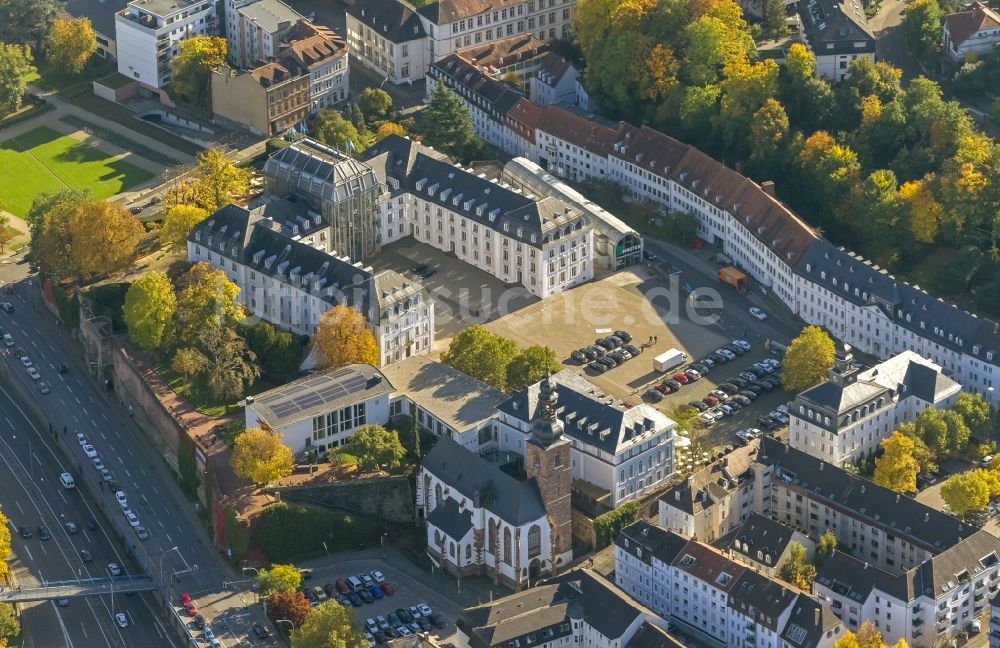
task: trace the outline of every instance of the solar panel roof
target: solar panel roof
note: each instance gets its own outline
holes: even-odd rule
[[[361,402],[392,391],[392,386],[379,370],[369,365],[355,364],[318,373],[256,396],[249,405],[271,426],[281,426],[318,415],[349,405]]]

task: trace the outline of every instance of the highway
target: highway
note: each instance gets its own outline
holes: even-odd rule
[[[0,295],[16,306],[13,314],[0,313],[0,324],[23,348],[52,390],[43,395],[14,355],[16,348],[4,358],[14,376],[25,383],[69,448],[68,468],[77,480],[90,480],[100,485],[100,476],[74,436],[79,432],[86,436],[127,496],[129,504],[151,536],[141,542],[126,522],[110,488],[100,487],[97,507],[105,512],[112,528],[104,535],[124,537],[140,553],[144,567],[117,560],[131,570],[137,569],[168,585],[172,602],[184,591],[192,595],[223,646],[258,645],[256,638],[248,635],[254,613],[246,609],[247,601],[226,584],[237,577],[212,546],[192,504],[185,499],[163,461],[119,405],[87,374],[79,346],[36,298],[32,277],[27,277],[27,264],[14,259],[0,263],[0,280],[16,286],[16,293]],[[62,498],[71,496],[83,500],[78,492],[63,493],[57,481],[62,468],[48,444],[39,443],[51,434],[44,429],[33,433],[38,477],[44,477],[48,498],[63,507],[56,512],[80,517],[79,507],[70,507]],[[150,613],[135,620],[148,633],[136,646],[153,646],[165,644]],[[0,410],[18,430],[31,430],[25,418],[5,396]],[[19,434],[8,441],[27,457],[27,434]],[[19,507],[0,496],[5,509],[18,525]],[[95,552],[92,569],[103,568],[107,561]],[[44,578],[63,579],[72,571],[65,571]],[[135,595],[136,602],[152,601],[151,595]],[[39,544],[37,537],[26,542],[32,552]],[[69,608],[82,607],[89,598],[73,602]],[[68,364],[68,373],[59,374],[58,365]],[[60,643],[38,643],[52,647]],[[96,510],[89,514],[100,520]]]

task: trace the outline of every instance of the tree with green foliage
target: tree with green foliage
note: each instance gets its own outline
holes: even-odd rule
[[[354,648],[367,644],[365,636],[353,613],[335,601],[327,601],[314,608],[306,618],[302,625],[292,632],[290,644],[292,648]]]
[[[961,517],[970,512],[981,512],[989,504],[991,492],[991,477],[985,469],[976,469],[951,475],[944,483],[941,488],[941,495],[953,514]]]
[[[822,565],[825,560],[831,556],[837,548],[838,541],[835,533],[830,529],[826,529],[816,544],[814,558],[814,562],[817,567]]]
[[[387,429],[380,425],[362,425],[350,439],[348,446],[350,453],[356,457],[362,470],[370,471],[379,469],[392,470],[399,466],[406,454],[405,450],[400,442],[397,432]]]
[[[362,92],[358,100],[358,106],[368,123],[373,123],[381,120],[387,117],[393,106],[393,101],[390,95],[386,91],[379,88],[366,87]]]
[[[148,351],[159,350],[168,338],[176,305],[176,298],[173,285],[165,272],[151,271],[142,275],[130,285],[125,296],[123,311],[124,320],[128,328],[129,340],[141,349]]]
[[[337,111],[332,109],[320,110],[315,119],[313,126],[313,133],[318,141],[346,153],[351,154],[361,151],[364,147],[364,142],[356,126]]]
[[[765,34],[772,38],[777,38],[783,36],[788,33],[787,18],[787,12],[784,0],[763,0],[763,5],[762,9],[763,17],[763,27]]]
[[[86,17],[75,18],[65,15],[56,19],[50,27],[47,59],[65,72],[75,74],[80,73],[97,49],[97,40],[90,19]]]
[[[815,55],[801,43],[793,43],[787,51],[785,62],[779,75],[780,100],[787,112],[791,123],[798,127],[807,137],[821,125],[826,123],[826,119],[832,107],[833,95],[829,82],[815,76]]]
[[[296,590],[289,592],[280,592],[270,595],[266,601],[267,615],[279,630],[287,636],[293,630],[285,623],[279,623],[278,620],[285,620],[292,624],[292,628],[297,628],[302,625],[313,609],[310,603],[302,591]]]
[[[263,568],[259,570],[257,576],[258,594],[262,597],[269,597],[274,594],[294,592],[300,587],[302,580],[302,574],[296,566],[291,564],[273,564],[270,569]]]
[[[908,436],[896,430],[893,434],[881,441],[882,454],[876,459],[873,480],[877,484],[894,491],[908,493],[917,491],[916,480],[919,470],[919,466],[914,456],[914,441]]]
[[[201,371],[201,375],[208,390],[215,399],[230,402],[240,399],[260,375],[260,369],[256,362],[256,356],[248,347],[245,340],[230,328],[210,327],[201,331],[198,336],[197,349],[205,358]]]
[[[250,350],[254,352],[264,374],[273,378],[275,382],[282,383],[298,372],[303,357],[303,347],[291,332],[279,330],[273,324],[260,320],[249,326],[242,327],[241,334],[246,340]]]
[[[0,641],[2,641],[2,646],[6,647],[8,638],[16,637],[21,632],[21,626],[19,618],[14,609],[14,605],[7,603],[0,603]]]
[[[201,352],[194,348],[190,347],[181,347],[176,350],[170,365],[172,370],[186,379],[191,380],[203,371],[207,363],[207,359]]]
[[[208,217],[209,211],[193,205],[182,204],[171,207],[167,210],[164,220],[159,231],[160,240],[171,249],[175,251],[180,251],[186,249],[187,238],[193,227]]]
[[[784,108],[776,99],[768,98],[762,107],[754,113],[750,129],[751,138],[749,143],[750,155],[749,161],[751,165],[759,174],[764,173],[760,177],[775,177],[782,165],[782,153],[785,149],[789,131],[789,120]]]
[[[593,519],[595,542],[595,551],[599,551],[614,542],[619,532],[639,519],[640,511],[639,501],[630,501]]]
[[[0,42],[0,114],[15,111],[21,107],[27,86],[25,78],[35,71],[30,50],[27,46]]]
[[[0,201],[0,253],[6,252],[8,246],[16,234],[11,225],[11,219],[9,215],[5,213],[6,205],[3,201]]]
[[[230,462],[235,473],[257,485],[264,485],[291,474],[294,467],[294,459],[292,451],[284,444],[280,435],[272,431],[255,428],[248,428],[235,438]]]
[[[684,36],[688,44],[685,54],[685,64],[682,68],[684,76],[692,86],[705,86],[718,83],[722,77],[722,72],[725,66],[747,61],[753,49],[753,41],[748,31],[737,31],[720,18],[706,14],[692,22],[684,29]]]
[[[921,432],[918,428],[916,422],[904,422],[897,427],[895,431],[906,436],[912,441],[913,445],[911,452],[913,458],[916,462],[918,467],[918,474],[928,474],[938,470],[935,453],[930,448],[925,441]]]
[[[171,84],[172,89],[178,96],[191,103],[204,108],[211,108],[211,73],[225,63],[228,50],[227,40],[222,36],[198,35],[179,41],[179,54],[172,59],[173,78]]]
[[[907,6],[902,25],[904,42],[908,50],[917,57],[928,62],[938,51],[941,43],[943,14],[938,0],[911,0]]]
[[[966,425],[970,430],[972,435],[978,438],[986,438],[996,428],[996,409],[979,393],[962,392],[957,398],[951,409],[961,416]]]
[[[792,542],[789,547],[789,555],[779,570],[779,577],[783,580],[806,592],[810,592],[816,576],[816,568],[808,562],[805,548],[797,542]]]
[[[0,0],[0,42],[25,45],[37,52],[43,52],[53,23],[65,12],[63,4],[57,0]]]
[[[164,202],[168,207],[182,206],[195,206],[211,212],[248,196],[250,190],[251,170],[238,165],[224,150],[218,147],[212,147],[198,153],[196,166],[187,174],[173,183],[167,190]]]
[[[506,391],[507,367],[518,353],[517,345],[512,341],[502,337],[480,326],[476,325],[467,328],[456,335],[451,341],[448,348],[440,358],[443,363],[452,367],[502,391]]]
[[[506,388],[510,391],[515,391],[541,380],[545,375],[559,371],[561,366],[553,350],[546,346],[533,345],[519,351],[506,367]]]
[[[810,325],[804,328],[798,337],[793,340],[786,351],[784,358],[784,370],[782,374],[782,383],[787,390],[797,392],[813,386],[825,379],[829,370],[833,366],[836,352],[834,341],[822,328]]]
[[[421,127],[428,143],[439,150],[464,162],[473,158],[481,152],[483,146],[474,129],[471,116],[461,99],[443,83],[437,83],[431,95],[430,100],[421,115]]]

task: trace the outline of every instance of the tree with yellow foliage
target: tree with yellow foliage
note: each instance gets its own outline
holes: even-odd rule
[[[873,478],[874,482],[896,492],[916,492],[916,478],[920,468],[914,456],[915,444],[914,440],[899,431],[894,431],[892,435],[883,440],[880,445],[884,453],[876,459]]]
[[[379,351],[373,335],[367,326],[364,316],[351,306],[337,305],[322,315],[314,336],[314,343],[325,359],[328,366],[336,367],[354,363],[365,363],[375,366],[379,363]]]
[[[183,204],[173,206],[168,209],[162,225],[159,231],[160,240],[173,250],[178,251],[185,249],[187,237],[195,225],[208,217],[208,211],[197,206]]]
[[[407,133],[405,128],[401,125],[395,122],[385,121],[378,126],[374,140],[377,142],[391,135],[406,136]]]
[[[174,319],[176,338],[180,343],[188,345],[194,344],[201,332],[211,328],[230,328],[245,317],[244,307],[236,301],[240,290],[239,286],[229,280],[224,271],[214,268],[206,262],[200,262],[193,265],[183,278],[177,298]]]
[[[833,366],[836,351],[834,341],[822,328],[810,325],[804,328],[798,337],[793,340],[786,351],[784,358],[784,370],[782,376],[782,383],[787,390],[797,392],[817,384],[825,378],[829,369]]]
[[[115,272],[126,267],[134,260],[139,243],[144,233],[143,225],[120,204],[103,201],[94,201],[83,195],[76,195],[56,202],[33,225],[32,250],[46,271],[60,277],[87,277],[98,274]]]
[[[255,427],[246,429],[235,438],[231,459],[231,464],[235,473],[257,485],[264,485],[291,474],[294,467],[294,459],[292,451],[284,445],[280,436],[274,432]]]
[[[860,627],[857,633],[849,630],[843,635],[833,644],[833,648],[889,648],[884,639],[880,631],[876,629],[872,621],[866,620]],[[900,639],[890,648],[908,648],[908,644],[904,639]]]
[[[202,107],[210,107],[211,100],[210,83],[212,71],[222,66],[225,62],[228,50],[227,40],[223,37],[203,35],[180,40],[180,53],[172,60],[173,78],[171,85],[174,92],[186,101]]]
[[[943,212],[943,206],[936,198],[931,188],[934,178],[934,174],[929,174],[922,179],[905,182],[899,189],[899,197],[904,204],[903,218],[909,231],[917,242],[924,243],[933,243],[936,237]]]
[[[66,72],[77,74],[82,70],[96,50],[97,46],[96,36],[89,18],[83,17],[75,18],[65,15],[55,20],[52,25],[48,37],[47,59]]]
[[[193,205],[211,212],[244,198],[249,194],[251,175],[250,171],[235,164],[220,147],[212,147],[198,154],[197,165],[184,177],[175,182],[167,191],[165,201],[168,206]]]

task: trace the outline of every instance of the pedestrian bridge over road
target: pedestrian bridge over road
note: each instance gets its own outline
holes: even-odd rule
[[[79,597],[141,592],[157,589],[158,585],[150,576],[128,576],[130,577],[84,579],[63,581],[51,581],[3,590],[0,594],[0,602],[9,603],[20,603]]]

